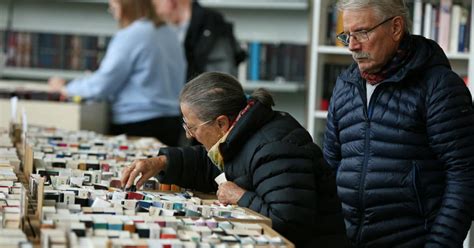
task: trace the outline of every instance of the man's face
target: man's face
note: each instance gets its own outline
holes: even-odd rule
[[[366,38],[362,40],[358,40],[352,36],[351,36],[348,48],[352,52],[353,58],[357,63],[361,72],[376,73],[392,58],[398,48],[398,44],[394,38],[392,30],[393,20],[389,20],[367,33]],[[359,31],[367,31],[384,21],[377,18],[372,9],[364,9],[362,10],[346,10],[343,14],[343,20],[344,32],[352,34]]]

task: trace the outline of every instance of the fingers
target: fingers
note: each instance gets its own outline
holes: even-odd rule
[[[150,177],[154,176],[154,172],[150,170],[148,170],[144,173],[142,173],[142,175],[140,179],[138,181],[136,185],[137,189],[139,189]]]
[[[135,180],[137,176],[139,176],[141,172],[140,171],[138,168],[138,167],[139,166],[135,167],[136,168],[132,170],[128,179],[126,186],[126,188],[130,188],[134,183]]]
[[[133,163],[130,167],[127,167],[122,170],[122,174],[121,181],[122,186],[124,186],[127,182],[131,172],[134,168],[134,167]]]

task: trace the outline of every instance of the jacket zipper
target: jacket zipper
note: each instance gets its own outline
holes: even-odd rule
[[[359,220],[359,224],[356,239],[357,244],[359,244],[361,240],[361,236],[362,228],[364,220],[365,212],[365,196],[364,198],[365,190],[364,185],[367,172],[368,161],[369,155],[370,137],[371,119],[373,112],[373,106],[378,96],[378,92],[379,92],[382,85],[377,86],[372,95],[367,108],[367,98],[366,89],[360,85],[357,86],[362,96],[366,96],[363,98],[366,121],[365,145],[364,154],[364,160],[362,166],[362,172],[359,187],[359,199],[360,203]]]

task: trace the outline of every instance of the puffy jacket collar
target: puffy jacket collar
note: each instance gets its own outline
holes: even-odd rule
[[[220,145],[219,149],[224,158],[224,161],[228,160],[234,157],[235,153],[240,150],[240,147],[255,133],[263,126],[271,120],[276,112],[257,101],[239,120],[229,134],[225,142]]]
[[[398,82],[410,75],[422,73],[427,68],[439,65],[451,68],[447,57],[439,45],[433,41],[417,35],[409,35],[410,42],[414,43],[415,52],[412,58],[405,67],[404,67],[392,76],[381,82]],[[343,72],[340,76],[342,80],[353,83],[363,83],[357,63],[353,62],[347,70]]]

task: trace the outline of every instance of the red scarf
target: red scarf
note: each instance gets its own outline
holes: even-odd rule
[[[405,36],[399,46],[398,50],[394,56],[380,71],[375,73],[361,72],[361,77],[365,79],[370,85],[375,85],[388,78],[392,76],[400,70],[404,66],[409,62],[412,56],[413,52],[410,36],[409,34],[405,34]]]

